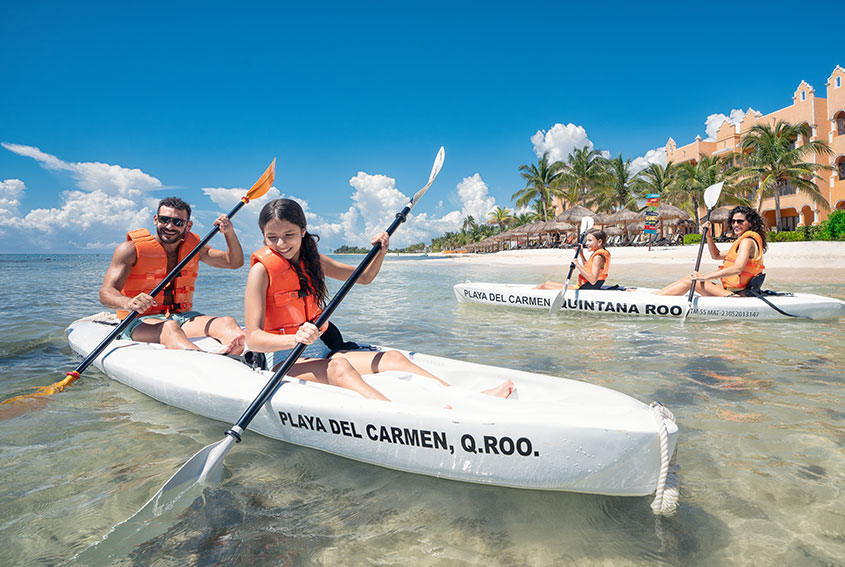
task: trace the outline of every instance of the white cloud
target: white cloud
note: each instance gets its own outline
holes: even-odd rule
[[[126,231],[143,226],[149,227],[158,199],[149,194],[151,190],[163,188],[159,180],[140,171],[110,164],[89,162],[69,163],[34,147],[15,144],[1,143],[4,148],[17,154],[34,159],[46,169],[70,172],[75,180],[76,189],[64,191],[60,194],[61,206],[49,208],[36,208],[26,212],[20,211],[20,198],[27,189],[21,180],[5,180],[0,187],[0,222],[7,230],[2,233],[4,249],[17,249],[70,252],[76,250],[109,249],[124,239]]]
[[[486,222],[488,213],[495,208],[495,198],[488,194],[488,186],[476,172],[473,176],[464,178],[457,186],[458,195],[463,205],[462,212],[463,217],[473,216],[478,225]]]
[[[369,247],[372,236],[384,230],[393,222],[395,215],[407,205],[411,198],[396,188],[394,179],[383,175],[374,175],[360,172],[349,181],[354,191],[351,197],[352,203],[346,211],[340,214],[340,222],[329,222],[318,218],[314,222],[309,217],[309,230],[321,236],[321,248],[325,253],[343,244],[365,247]],[[391,248],[402,248],[414,243],[425,242],[446,232],[459,230],[465,217],[471,215],[480,223],[485,221],[487,212],[495,207],[495,198],[488,196],[488,187],[478,173],[464,179],[456,186],[457,196],[461,203],[461,210],[453,210],[435,216],[428,213],[411,214],[391,238]]]
[[[742,121],[748,113],[761,114],[750,107],[747,112],[740,109],[732,109],[728,115],[720,113],[710,114],[705,121],[706,141],[715,141],[718,130],[725,122],[732,123],[735,127],[737,133]]]
[[[53,170],[68,171],[77,180],[77,187],[89,191],[101,191],[109,195],[119,195],[131,198],[137,198],[150,191],[163,188],[162,183],[156,178],[145,173],[138,169],[130,169],[115,165],[97,162],[82,162],[72,163],[66,162],[54,156],[43,152],[36,147],[7,143],[3,142],[3,147],[17,154],[35,159],[46,169]]]
[[[232,220],[246,256],[263,246],[263,240],[258,225],[258,216],[264,205],[268,202],[285,196],[275,186],[270,188],[266,194],[249,202],[240,209]],[[217,187],[215,188],[202,188],[203,193],[218,207],[213,209],[196,211],[206,218],[215,219],[222,212],[230,212],[247,192],[246,188],[229,188]],[[196,220],[192,230],[206,233],[212,228]],[[306,216],[308,218],[307,203],[295,198],[306,210]],[[215,247],[223,246],[222,241],[216,245],[213,240],[211,245]]]
[[[24,182],[18,179],[8,179],[0,182],[0,226],[14,218],[20,215],[19,209],[20,205],[19,198],[25,193],[25,186]]]
[[[591,151],[594,147],[592,141],[590,141],[584,128],[570,123],[565,126],[557,122],[549,131],[538,130],[531,138],[536,155],[540,159],[547,151],[549,155],[549,162],[566,161],[570,153],[576,148],[587,146]]]
[[[665,166],[667,162],[666,147],[660,147],[647,151],[645,155],[636,158],[632,160],[629,170],[631,175],[635,175],[653,163],[659,164]]]

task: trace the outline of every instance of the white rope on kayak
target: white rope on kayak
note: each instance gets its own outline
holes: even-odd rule
[[[670,410],[658,402],[651,402],[650,407],[658,425],[660,448],[661,467],[654,499],[651,505],[654,514],[670,515],[677,508],[679,497],[679,466],[676,462],[677,450],[677,445],[670,460],[668,453],[669,437],[665,421],[666,419],[676,422],[674,416]]]

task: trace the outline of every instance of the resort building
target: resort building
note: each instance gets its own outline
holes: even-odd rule
[[[749,111],[739,123],[725,121],[719,128],[714,140],[706,140],[697,135],[694,142],[679,147],[671,137],[666,144],[667,161],[678,163],[698,160],[700,155],[712,156],[740,152],[739,146],[742,138],[755,124],[767,124],[773,126],[780,119],[797,125],[805,122],[812,128],[812,139],[826,141],[833,151],[832,156],[821,156],[815,153],[814,162],[832,165],[835,170],[819,172],[823,179],[816,182],[822,195],[826,197],[831,210],[845,209],[845,69],[838,65],[833,71],[826,84],[826,98],[817,97],[814,88],[805,81],[801,81],[793,95],[791,105],[766,115]],[[780,202],[783,230],[794,230],[796,226],[814,225],[825,219],[830,211],[822,210],[807,196],[796,191],[795,187],[789,187],[781,192]],[[761,213],[770,227],[775,226],[775,211],[774,198],[762,201]],[[799,144],[805,143],[809,140],[797,140]]]

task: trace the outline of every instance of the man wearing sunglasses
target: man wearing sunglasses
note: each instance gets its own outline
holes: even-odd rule
[[[211,335],[223,345],[221,353],[242,354],[244,346],[244,332],[232,317],[212,317],[193,311],[193,294],[200,260],[213,267],[235,269],[243,265],[243,252],[231,222],[226,215],[221,215],[214,222],[226,239],[227,251],[218,250],[205,245],[164,290],[154,298],[148,294],[200,243],[199,237],[191,231],[190,206],[179,198],[169,197],[160,201],[156,214],[153,218],[156,229],[155,236],[145,229],[128,232],[126,241],[117,247],[103,281],[99,294],[100,302],[107,307],[117,309],[118,317],[123,318],[132,310],[141,314],[125,329],[120,338],[134,341],[160,343],[168,348],[198,350],[189,338]]]

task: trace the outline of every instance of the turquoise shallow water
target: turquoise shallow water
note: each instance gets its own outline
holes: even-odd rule
[[[845,347],[842,320],[766,322],[687,322],[574,314],[552,318],[532,311],[457,304],[451,287],[461,280],[534,282],[561,276],[549,268],[504,268],[390,256],[374,284],[355,288],[333,317],[348,339],[390,345],[450,357],[580,379],[618,390],[646,402],[659,399],[674,412],[680,427],[681,504],[675,516],[656,519],[649,510],[650,498],[622,498],[517,490],[471,485],[387,470],[250,435],[227,456],[225,483],[204,491],[191,507],[166,516],[132,542],[114,544],[115,559],[92,564],[147,565],[581,565],[841,565],[845,556],[845,470],[842,362]],[[224,425],[161,404],[111,380],[92,367],[67,391],[0,425],[0,565],[55,565],[72,558],[135,512],[198,449],[221,438]],[[0,399],[55,381],[80,361],[68,348],[63,331],[72,320],[101,310],[96,293],[109,260],[108,256],[0,256]],[[200,311],[242,317],[246,269],[233,272],[202,267],[196,302]],[[843,284],[801,286],[804,290],[845,299]],[[645,269],[640,286],[657,286]]]

